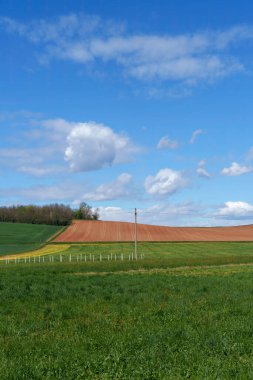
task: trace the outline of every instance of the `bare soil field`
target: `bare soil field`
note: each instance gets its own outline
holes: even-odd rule
[[[138,240],[143,242],[147,241],[151,242],[182,241],[253,241],[253,225],[244,226],[226,227],[173,227],[138,224]],[[64,232],[55,238],[54,242],[128,242],[134,240],[134,224],[125,222],[93,221],[74,221]]]

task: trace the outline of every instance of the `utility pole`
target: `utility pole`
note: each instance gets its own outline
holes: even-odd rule
[[[137,261],[137,210],[135,207],[135,258]]]

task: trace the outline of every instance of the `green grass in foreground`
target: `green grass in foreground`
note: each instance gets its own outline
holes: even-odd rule
[[[76,260],[77,256],[84,258],[85,254],[87,258],[94,255],[95,259],[99,260],[101,254],[103,259],[103,263],[101,263],[97,270],[102,270],[106,269],[108,255],[116,256],[119,261],[122,253],[124,256],[124,263],[115,263],[116,267],[123,264],[123,268],[134,268],[139,265],[149,268],[156,267],[170,267],[200,265],[216,265],[232,263],[253,263],[253,242],[241,243],[214,242],[212,243],[170,243],[138,243],[138,252],[145,255],[145,260],[140,263],[128,262],[128,258],[134,251],[134,243],[91,244],[73,244],[66,250],[62,252],[63,259],[66,261],[71,253],[72,260]],[[55,259],[59,258],[60,251],[55,255]],[[59,249],[65,245],[59,244]]]
[[[30,224],[20,223],[0,223],[0,256],[5,254],[26,252],[27,251],[39,248],[39,246],[45,242],[53,235],[60,231],[61,227],[57,226],[41,225]]]
[[[200,243],[148,245],[150,251],[145,253],[145,260],[134,262],[108,261],[83,263],[77,262],[0,265],[0,343],[1,347],[0,364],[0,379],[7,379],[155,379],[251,379],[253,371],[253,287],[252,282],[253,264],[240,266],[239,262],[252,262],[252,243]],[[91,250],[92,245],[70,247],[73,256]],[[96,253],[109,247],[120,253],[120,245],[95,245]]]

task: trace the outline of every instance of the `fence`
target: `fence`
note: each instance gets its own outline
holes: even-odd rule
[[[134,253],[128,254],[115,254],[111,253],[109,254],[77,254],[79,255],[71,254],[44,255],[42,256],[27,256],[21,257],[16,256],[14,257],[10,256],[6,257],[0,261],[0,264],[20,264],[41,263],[60,263],[67,262],[71,263],[78,262],[92,262],[125,261],[129,261],[144,260],[144,254],[139,254],[137,258],[135,257]]]

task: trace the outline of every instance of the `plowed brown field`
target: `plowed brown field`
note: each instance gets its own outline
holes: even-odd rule
[[[253,225],[246,226],[226,227],[207,227],[209,228],[199,227],[195,228],[189,227],[173,227],[138,224],[138,240],[141,241],[159,242],[166,241],[253,241]],[[75,221],[67,229],[54,240],[56,242],[115,242],[134,241],[134,224],[125,222],[91,221]]]

